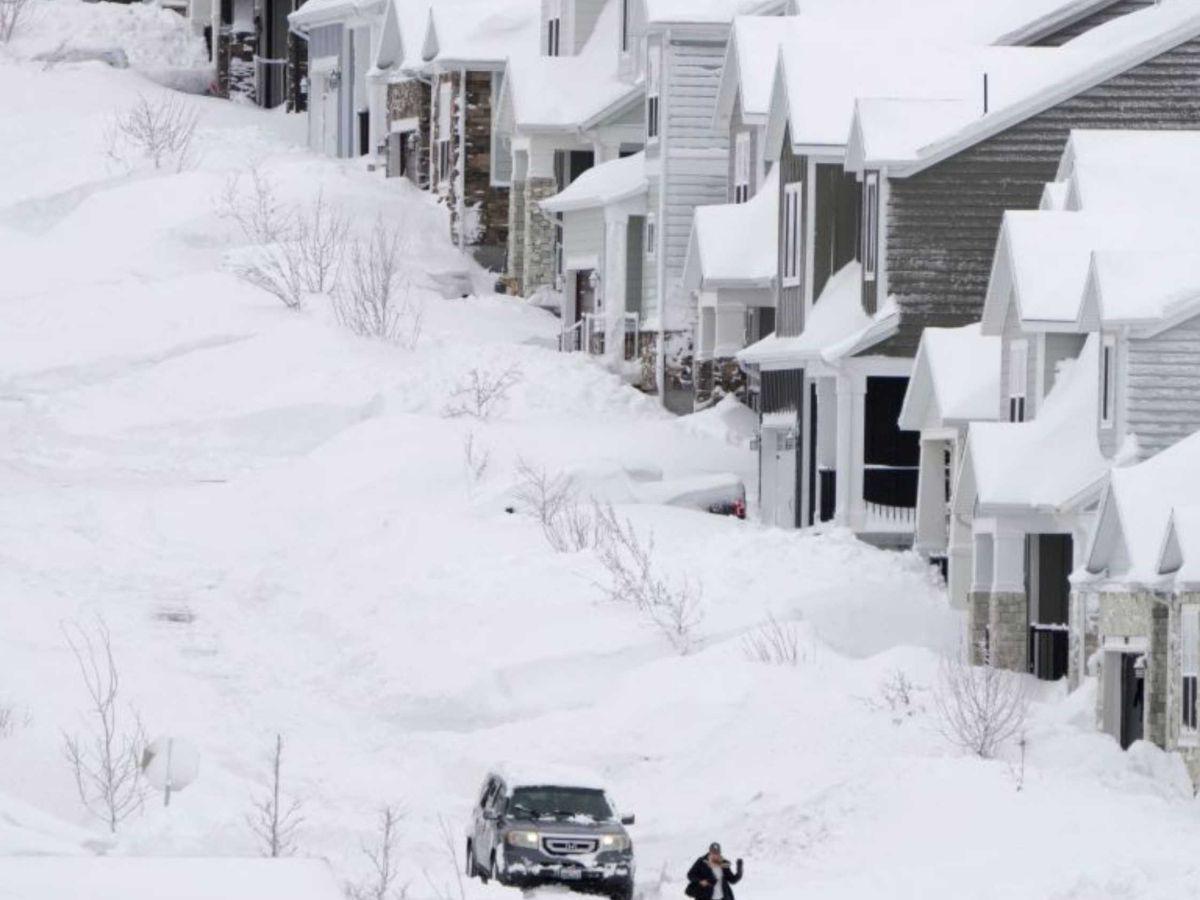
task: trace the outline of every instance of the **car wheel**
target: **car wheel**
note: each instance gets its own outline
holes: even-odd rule
[[[501,880],[497,862],[497,858],[495,852],[491,853],[489,868],[487,873],[483,878],[484,883],[488,883],[489,879],[494,879],[499,883],[503,883]]]
[[[473,842],[468,839],[466,844],[465,867],[465,872],[468,878],[477,876],[478,872],[474,857]]]
[[[631,880],[623,883],[614,890],[609,896],[614,900],[632,900],[633,896],[633,884]]]

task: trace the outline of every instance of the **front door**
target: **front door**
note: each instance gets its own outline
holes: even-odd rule
[[[796,443],[794,429],[764,427],[762,431],[760,456],[761,462],[761,495],[760,502],[764,524],[790,529],[796,526]]]
[[[1142,739],[1144,734],[1144,699],[1145,695],[1144,654],[1126,653],[1121,655],[1121,693],[1120,744],[1125,750],[1135,742]]]

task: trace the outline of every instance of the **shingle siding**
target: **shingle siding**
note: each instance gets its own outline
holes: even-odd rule
[[[890,180],[886,221],[888,290],[902,305],[900,333],[869,353],[913,357],[923,328],[933,326],[956,326],[979,320],[991,268],[999,225],[1005,209],[1037,209],[1045,183],[1054,179],[1070,129],[1180,129],[1200,127],[1200,41],[1188,42],[1074,97],[909,178]]]
[[[1123,376],[1118,362],[1118,384],[1125,384],[1125,405],[1127,430],[1137,436],[1140,456],[1144,459],[1163,450],[1200,429],[1200,319],[1192,319],[1151,338],[1128,340],[1126,357],[1127,373]]]

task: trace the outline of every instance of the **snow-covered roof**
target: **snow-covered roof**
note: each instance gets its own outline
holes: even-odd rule
[[[564,212],[601,207],[636,197],[646,192],[648,184],[645,172],[645,155],[643,151],[630,156],[600,164],[586,171],[560,193],[538,203],[547,212]]]
[[[761,288],[770,287],[775,277],[778,263],[777,249],[779,184],[777,168],[773,168],[754,197],[742,204],[725,204],[698,207],[694,213],[692,235],[684,271],[684,284],[687,289],[717,289],[722,287]]]
[[[1096,529],[1088,551],[1084,577],[1117,580],[1139,584],[1153,584],[1160,576],[1160,562],[1169,519],[1174,508],[1200,506],[1200,480],[1194,476],[1200,464],[1200,433],[1183,440],[1145,461],[1135,465],[1112,469],[1098,515]]]
[[[813,360],[831,363],[859,352],[894,334],[899,325],[899,308],[891,297],[873,316],[863,308],[861,292],[861,263],[850,262],[831,277],[808,313],[802,333],[796,336],[781,336],[775,332],[738,353],[738,360],[748,364],[757,364],[767,369],[784,367]]]
[[[417,69],[421,64],[421,53],[429,20],[431,0],[387,0],[382,27],[374,62],[375,70],[387,71],[397,75]]]
[[[341,900],[344,892],[325,861],[293,858],[145,858],[114,856],[84,857],[0,857],[0,895],[6,900],[156,900],[179,900]]]
[[[383,13],[385,0],[308,0],[303,6],[288,16],[290,26],[304,32],[315,26],[359,18],[372,18]]]
[[[1129,326],[1153,333],[1180,320],[1200,313],[1200,248],[1192,246],[1177,250],[1147,250],[1115,249],[1094,252],[1082,302],[1081,322],[1088,328],[1100,323],[1106,326]],[[1199,216],[1191,220],[1193,229],[1200,225]]]
[[[1098,443],[1097,396],[1098,337],[1090,334],[1077,360],[1063,364],[1056,382],[1033,420],[1025,423],[981,422],[970,423],[963,469],[955,498],[960,511],[969,511],[976,501],[983,507],[1017,508],[1060,512],[1101,486],[1104,475],[1114,464],[1102,454]]]
[[[484,67],[498,67],[511,58],[537,53],[540,39],[541,0],[433,0],[421,52],[425,63],[440,63],[445,65],[472,64]]]
[[[1063,208],[1084,211],[1135,213],[1153,207],[1169,207],[1187,210],[1200,209],[1200,183],[1190,176],[1190,168],[1200,156],[1200,131],[1094,130],[1076,130],[1071,133],[1055,180],[1066,184],[1068,195]]]
[[[977,323],[957,328],[926,328],[922,334],[913,370],[899,419],[901,428],[912,431],[965,424],[972,421],[987,421],[997,419],[1000,399],[1001,339],[982,334],[981,326]]]
[[[739,16],[734,21],[721,77],[716,114],[717,129],[723,131],[728,128],[736,100],[740,99],[742,119],[749,124],[764,124],[770,109],[777,60],[781,45],[803,34],[804,26],[798,16]]]
[[[985,115],[982,103],[982,78],[980,84],[978,115],[965,122],[949,120],[939,135],[921,134],[918,139],[903,135],[875,135],[872,130],[878,126],[900,131],[910,128],[901,117],[880,117],[875,124],[860,122],[856,131],[867,148],[880,147],[896,155],[874,155],[883,151],[858,150],[858,167],[887,167],[894,178],[914,174],[1142,63],[1200,35],[1200,5],[1193,0],[1164,0],[1157,4],[1114,19],[1057,48],[1029,49],[1009,60],[1016,65],[988,66],[989,106]],[[1044,54],[1044,64],[1027,66],[1031,53]]]
[[[699,24],[727,24],[740,15],[752,15],[785,10],[788,6],[787,0],[645,0],[646,21],[648,25],[660,25],[694,23]]]
[[[1200,584],[1200,506],[1176,506],[1171,513],[1156,569],[1161,576],[1170,577],[1177,589],[1195,590]]]
[[[612,111],[626,108],[643,93],[640,85],[623,80],[619,73],[619,53],[620,5],[610,0],[604,6],[587,42],[578,55],[551,57],[532,52],[515,54],[509,59],[503,102],[506,114],[511,113],[511,126],[526,131],[590,127],[595,119]]]

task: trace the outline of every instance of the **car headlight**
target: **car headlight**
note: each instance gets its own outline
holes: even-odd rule
[[[601,850],[606,851],[621,851],[628,850],[630,846],[630,839],[624,835],[609,834],[602,837],[600,843]]]
[[[540,842],[540,836],[538,832],[534,831],[515,830],[509,831],[506,835],[506,842],[511,846],[530,849],[538,849]]]

